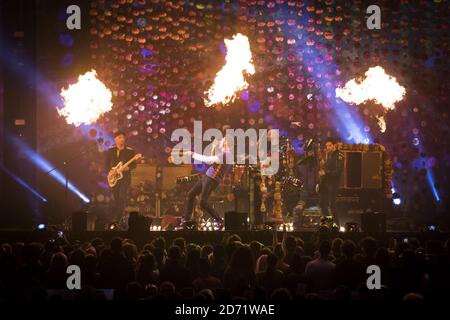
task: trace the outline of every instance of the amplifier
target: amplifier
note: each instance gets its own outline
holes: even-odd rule
[[[353,151],[343,150],[344,158],[344,162],[343,171],[341,175],[340,187],[348,189],[382,189],[382,179],[383,155],[381,151]]]
[[[225,230],[231,230],[235,231],[240,230],[248,230],[248,214],[244,212],[227,211],[224,216],[225,218]]]

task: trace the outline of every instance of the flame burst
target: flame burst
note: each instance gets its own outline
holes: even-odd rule
[[[112,93],[97,77],[96,70],[92,70],[78,77],[78,82],[69,86],[67,89],[62,88],[60,94],[64,102],[64,107],[58,110],[59,115],[65,117],[68,124],[73,124],[78,127],[82,124],[89,124],[93,123],[103,114],[111,110],[112,108],[112,101],[111,103]]]
[[[347,82],[343,88],[336,88],[336,96],[349,103],[360,104],[371,99],[383,107],[385,113],[390,110],[395,109],[395,103],[402,100],[405,93],[405,88],[398,84],[395,77],[389,76],[382,67],[378,66],[367,69],[369,70],[365,72],[365,78],[359,81],[353,79]],[[376,115],[381,132],[386,131],[386,123],[383,115]]]
[[[216,104],[221,103],[225,105],[235,100],[237,91],[246,89],[249,85],[244,78],[244,73],[252,75],[255,73],[255,69],[252,63],[252,55],[249,42],[247,37],[239,33],[233,36],[233,39],[225,39],[224,41],[227,48],[227,53],[225,58],[226,63],[216,75],[214,82],[210,89],[206,92],[207,96],[204,100],[206,106],[210,107]]]
[[[380,130],[380,132],[384,133],[386,130],[386,123],[385,119],[383,115],[379,116],[376,116],[377,121],[378,119],[378,123]]]

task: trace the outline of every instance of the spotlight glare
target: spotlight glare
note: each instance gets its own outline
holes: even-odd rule
[[[117,228],[117,224],[115,223],[109,223],[107,229],[111,231],[118,229]]]
[[[57,170],[53,170],[54,166],[48,161],[39,154],[33,150],[20,139],[15,136],[10,136],[13,142],[24,154],[28,159],[42,171],[47,173],[62,185],[65,186],[66,182],[66,178],[61,172]],[[75,186],[69,181],[67,185],[68,189],[73,193],[79,197],[84,203],[90,203],[90,199],[86,196]]]
[[[2,165],[0,165],[0,167],[2,170],[3,171],[11,177],[18,183],[29,191],[37,197],[43,202],[47,202],[47,199],[40,194],[28,184],[23,180],[12,172]]]

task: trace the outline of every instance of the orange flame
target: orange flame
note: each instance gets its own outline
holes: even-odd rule
[[[252,63],[252,55],[249,42],[247,37],[239,33],[233,36],[233,39],[224,39],[227,49],[227,53],[225,58],[226,63],[216,75],[214,83],[209,90],[204,93],[208,95],[204,100],[206,106],[210,107],[216,104],[221,103],[225,105],[235,100],[238,91],[246,89],[249,85],[244,78],[244,73],[252,75],[255,73],[255,69]]]
[[[78,127],[82,124],[89,124],[93,123],[103,114],[111,110],[112,108],[112,101],[111,103],[112,93],[97,77],[96,70],[92,70],[82,75],[79,76],[77,83],[71,85],[66,89],[62,88],[60,94],[64,102],[64,107],[58,110],[59,115],[65,117],[68,124],[73,124]]]
[[[362,80],[353,79],[347,82],[343,88],[336,88],[336,96],[349,103],[360,104],[364,103],[366,101],[372,100],[380,105],[384,108],[384,112],[395,109],[395,105],[397,102],[402,100],[405,93],[405,88],[398,84],[395,77],[389,76],[382,67],[378,66],[367,69],[365,76]],[[377,115],[378,123],[382,132],[386,131],[386,123],[383,115]]]

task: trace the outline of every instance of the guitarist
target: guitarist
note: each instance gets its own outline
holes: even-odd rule
[[[322,215],[333,215],[335,223],[339,225],[338,215],[336,211],[336,200],[341,174],[343,169],[344,155],[338,150],[336,141],[332,138],[328,138],[325,143],[326,157],[323,167],[321,166],[319,173],[320,179],[319,186],[320,204]],[[330,208],[331,212],[328,212]]]
[[[136,162],[132,162],[129,166],[122,169],[123,176],[112,189],[114,197],[114,200],[112,210],[112,215],[116,222],[122,218],[123,212],[126,206],[128,193],[131,182],[131,172],[136,166]],[[120,162],[125,163],[135,156],[134,150],[126,145],[126,137],[124,132],[118,130],[114,135],[115,146],[111,147],[106,153],[106,168],[109,170]]]

